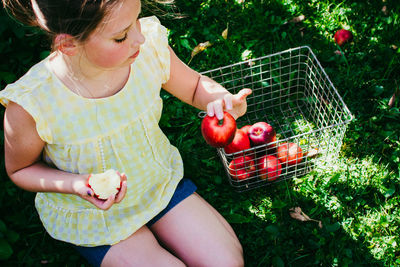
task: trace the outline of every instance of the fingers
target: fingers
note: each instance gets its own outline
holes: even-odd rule
[[[237,106],[241,106],[241,105],[245,104],[247,96],[251,94],[252,90],[248,88],[243,88],[245,89],[240,90],[237,94],[233,95],[229,93],[225,94],[222,99],[218,99],[208,103],[207,108],[207,114],[211,117],[215,115],[220,121],[223,117],[223,110],[232,111],[233,109],[237,109]]]
[[[207,108],[207,115],[211,117],[215,115],[219,120],[223,119],[223,115],[224,109],[229,110],[231,110],[233,106],[232,101],[233,96],[229,93],[228,93],[223,96],[223,99],[218,99],[208,103]]]
[[[217,119],[221,120],[223,117],[223,102],[221,99],[217,99],[219,100],[216,100],[207,104],[207,115],[211,117],[215,115],[217,118]]]
[[[104,200],[100,199],[95,196],[94,191],[89,187],[84,188],[86,189],[82,189],[80,196],[84,199],[88,201],[97,207],[103,210],[108,210],[113,204],[121,202],[124,197],[125,197],[127,190],[127,178],[125,174],[124,173],[120,174],[117,170],[117,172],[120,176],[121,180],[121,187],[119,192],[115,195],[110,196],[108,199]]]
[[[99,208],[103,210],[108,210],[114,204],[115,200],[115,195],[111,195],[107,200],[101,200],[97,198],[93,197],[92,199],[93,201],[92,203]]]
[[[124,173],[120,175],[121,177],[121,186],[120,190],[117,194],[115,199],[115,203],[117,203],[121,202],[125,195],[127,190],[127,178],[125,174]]]
[[[233,106],[232,99],[233,99],[233,95],[229,93],[230,94],[225,94],[224,97],[224,102],[226,110],[232,110]]]
[[[232,101],[234,105],[237,104],[238,104],[246,100],[247,96],[251,94],[252,92],[252,90],[248,88],[245,88],[241,90],[236,94],[234,95]]]

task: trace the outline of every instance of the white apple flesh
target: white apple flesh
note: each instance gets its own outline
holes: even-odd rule
[[[110,169],[103,173],[93,174],[91,174],[88,179],[88,185],[93,191],[96,197],[104,200],[109,198],[110,196],[115,195],[118,193],[121,187],[121,180],[119,175],[115,170],[111,169]]]

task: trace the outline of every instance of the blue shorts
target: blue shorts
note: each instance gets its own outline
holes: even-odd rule
[[[189,179],[183,178],[179,183],[168,205],[158,214],[147,223],[146,226],[150,227],[156,222],[164,215],[170,210],[183,200],[195,192],[197,188],[195,184]],[[96,266],[100,266],[103,259],[108,251],[112,247],[109,245],[105,245],[93,247],[88,247],[80,246],[72,245],[91,265]]]

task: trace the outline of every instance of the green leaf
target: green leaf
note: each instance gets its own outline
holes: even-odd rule
[[[0,232],[5,233],[7,230],[7,228],[5,224],[1,219],[0,222]]]
[[[5,235],[6,235],[7,240],[11,243],[15,243],[20,237],[20,235],[16,232],[12,230],[8,230],[10,231],[7,231]]]
[[[385,189],[387,190],[383,193],[385,197],[386,198],[391,197],[396,191],[395,186],[393,185],[390,186],[392,187]]]
[[[0,72],[0,80],[4,81],[7,85],[8,84],[12,82],[15,81],[16,77],[14,73],[8,72]]]
[[[275,237],[279,235],[279,228],[275,225],[270,225],[266,227],[265,230],[269,233]]]
[[[0,260],[7,260],[13,253],[13,251],[11,247],[6,240],[2,239],[0,239]]]
[[[340,229],[340,224],[337,222],[336,222],[332,224],[326,224],[325,227],[328,232],[335,232]]]
[[[374,96],[378,96],[382,94],[384,91],[384,87],[380,85],[378,85],[374,87]]]
[[[238,214],[230,214],[226,216],[226,218],[229,223],[247,223],[253,220],[249,217],[246,217],[242,215]]]
[[[187,39],[181,39],[180,42],[181,45],[189,50],[192,50],[192,48],[189,43],[189,40]]]
[[[283,201],[279,200],[274,200],[272,203],[272,208],[279,209],[281,209],[287,206],[287,203]]]
[[[275,256],[272,261],[273,265],[273,266],[280,267],[284,267],[285,265],[281,257],[277,256]]]
[[[50,51],[46,50],[47,51],[42,51],[40,54],[40,58],[43,59],[47,57],[48,55],[49,57]]]

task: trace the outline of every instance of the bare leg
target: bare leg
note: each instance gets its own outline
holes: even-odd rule
[[[151,231],[146,226],[145,225],[128,238],[112,246],[105,256],[101,265],[103,267],[110,267],[119,266],[123,267],[134,266],[181,266],[179,267],[185,266],[180,260],[161,247]]]
[[[213,266],[224,267],[243,266],[243,252],[240,243],[233,230],[223,217],[203,199],[197,194],[193,194],[181,202],[154,224],[151,228],[157,238],[170,250],[188,266],[205,266],[209,267]]]

